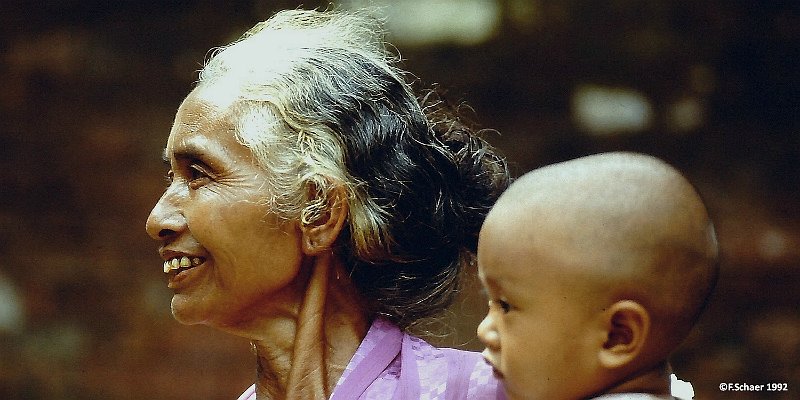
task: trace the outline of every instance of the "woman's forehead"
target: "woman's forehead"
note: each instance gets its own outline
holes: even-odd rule
[[[229,108],[220,109],[217,105],[201,97],[192,92],[186,99],[178,111],[164,150],[164,159],[168,161],[172,158],[193,157],[205,155],[210,156],[214,154],[227,154],[238,159],[244,158],[250,158],[250,152],[236,140],[235,126],[230,117]]]
[[[208,92],[195,89],[184,100],[178,110],[169,136],[167,147],[169,149],[179,144],[178,142],[197,136],[209,135],[214,132],[231,130],[233,126],[230,120],[230,111],[232,102],[228,99],[215,97]]]
[[[183,113],[203,115],[207,118],[219,119],[220,115],[228,114],[233,105],[239,97],[234,90],[225,85],[216,84],[199,86],[191,91],[186,97],[181,104],[178,111],[178,117]]]

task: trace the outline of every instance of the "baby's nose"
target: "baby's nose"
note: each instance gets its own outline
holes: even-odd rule
[[[481,322],[478,326],[477,331],[477,335],[480,341],[488,348],[497,349],[500,345],[500,339],[499,335],[494,326],[494,323],[491,316],[487,315]]]

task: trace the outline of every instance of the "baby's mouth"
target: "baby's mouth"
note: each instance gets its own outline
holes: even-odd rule
[[[176,257],[169,259],[164,262],[163,267],[164,273],[169,273],[175,271],[179,272],[193,268],[202,264],[206,259],[199,257],[194,257],[182,256],[180,257]]]
[[[503,375],[488,358],[484,357],[484,361],[492,368],[493,375],[498,379],[501,380],[503,379]]]

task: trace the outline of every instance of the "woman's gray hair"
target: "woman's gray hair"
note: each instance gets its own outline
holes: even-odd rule
[[[249,30],[238,40],[215,51],[200,73],[198,87],[222,85],[238,97],[231,110],[238,140],[249,148],[270,177],[265,201],[283,218],[309,224],[324,214],[330,202],[327,196],[335,186],[346,189],[349,209],[348,227],[341,236],[336,249],[347,259],[353,281],[373,313],[385,316],[404,328],[443,309],[451,301],[465,257],[474,252],[478,230],[491,204],[508,183],[508,173],[503,159],[459,121],[446,114],[438,102],[424,108],[420,105],[384,41],[381,23],[363,12],[284,10]]]
[[[329,12],[295,10],[280,12],[249,30],[237,41],[216,51],[200,73],[199,85],[223,84],[238,89],[240,98],[234,120],[239,121],[235,131],[239,140],[250,149],[264,168],[271,172],[270,206],[286,219],[298,219],[303,223],[313,222],[325,211],[330,185],[344,185],[350,199],[350,227],[358,254],[369,254],[369,249],[384,246],[389,234],[384,230],[383,211],[367,196],[360,181],[349,174],[344,163],[343,145],[328,120],[339,111],[331,108],[343,106],[348,101],[336,99],[362,94],[343,91],[345,80],[357,79],[366,92],[379,93],[382,89],[380,78],[369,74],[363,68],[368,64],[399,80],[383,43],[378,22],[359,13]],[[314,189],[316,196],[309,202],[309,187]]]

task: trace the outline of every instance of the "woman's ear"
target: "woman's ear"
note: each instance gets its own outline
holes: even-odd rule
[[[599,364],[608,369],[616,369],[626,366],[638,358],[644,349],[650,333],[651,325],[650,315],[640,303],[630,300],[621,300],[611,305],[604,313],[604,321],[606,333],[606,338],[599,355]]]
[[[309,188],[308,210],[312,210],[313,217],[308,217],[305,212],[300,222],[300,227],[302,234],[302,250],[306,255],[315,256],[331,249],[344,226],[348,216],[348,207],[346,191],[341,185],[330,185],[324,190],[312,182],[313,187]]]

